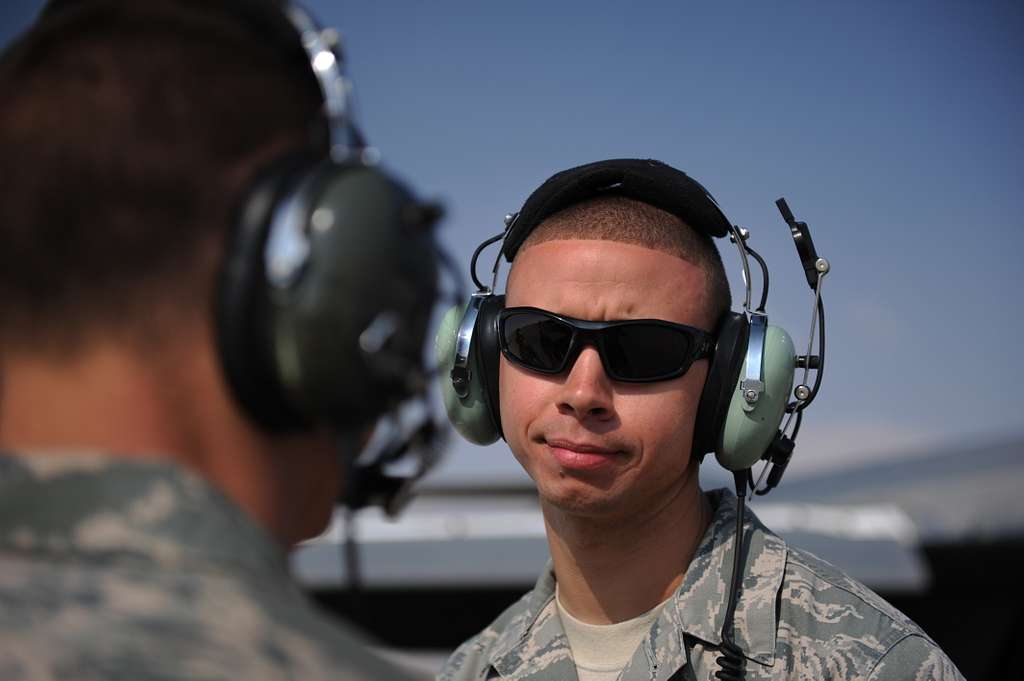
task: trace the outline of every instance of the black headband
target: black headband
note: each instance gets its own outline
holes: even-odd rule
[[[504,240],[503,253],[510,263],[521,245],[537,225],[556,212],[589,199],[604,196],[620,196],[634,199],[661,209],[680,218],[690,227],[714,237],[724,237],[730,232],[730,223],[708,191],[698,182],[684,173],[659,161],[647,159],[613,159],[591,163],[565,170],[550,177],[528,197]]]

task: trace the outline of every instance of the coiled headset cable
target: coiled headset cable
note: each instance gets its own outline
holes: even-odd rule
[[[745,660],[742,652],[735,642],[735,624],[734,620],[739,590],[742,580],[743,554],[745,549],[744,534],[744,520],[749,469],[733,473],[737,500],[736,511],[735,542],[732,572],[726,612],[721,633],[722,642],[720,654],[716,659],[719,669],[715,674],[715,678],[721,681],[741,681],[744,677]]]

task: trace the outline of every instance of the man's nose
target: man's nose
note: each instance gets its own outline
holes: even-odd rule
[[[612,382],[605,373],[599,354],[595,348],[588,346],[582,349],[568,373],[558,396],[558,408],[561,413],[572,415],[583,422],[588,419],[609,420],[614,416],[614,395]]]

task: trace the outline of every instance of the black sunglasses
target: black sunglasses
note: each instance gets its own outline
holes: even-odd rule
[[[616,381],[643,383],[667,380],[682,376],[695,361],[713,354],[714,340],[712,335],[698,328],[657,319],[620,320],[600,322],[574,319],[533,307],[504,308],[498,315],[498,333],[500,349],[510,362],[539,373],[560,374],[573,365],[585,344],[597,348],[606,376]]]

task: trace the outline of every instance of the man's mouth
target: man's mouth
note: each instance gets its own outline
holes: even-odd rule
[[[595,443],[579,442],[561,439],[546,439],[544,442],[550,452],[563,468],[582,471],[593,471],[612,466],[617,464],[623,452],[619,450],[603,446]]]

